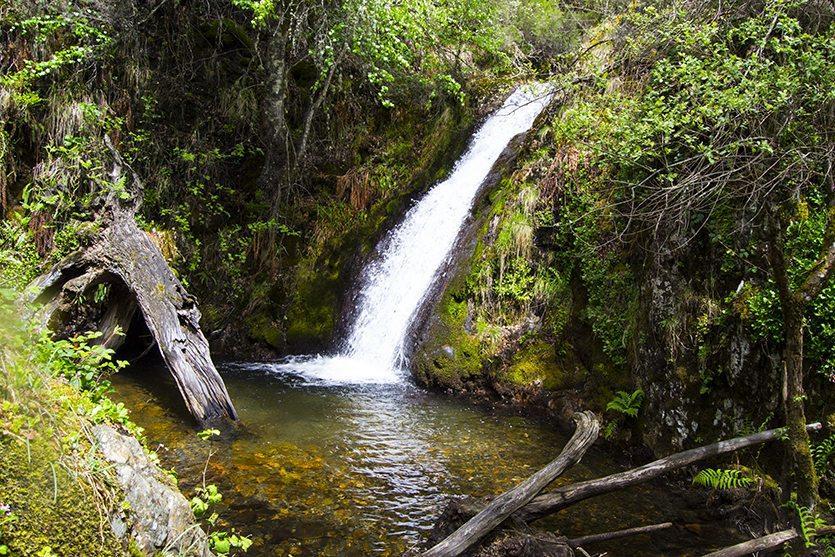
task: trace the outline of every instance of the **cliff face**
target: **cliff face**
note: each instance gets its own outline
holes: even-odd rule
[[[786,78],[795,85],[783,104],[772,102],[768,71],[744,80],[729,65],[758,67],[791,74],[789,59],[772,52],[766,62],[745,46],[768,30],[758,26],[762,15],[741,4],[732,5],[724,24],[715,28],[696,11],[677,13],[637,9],[589,31],[575,67],[560,79],[564,96],[531,134],[517,161],[480,210],[474,252],[463,261],[439,300],[415,359],[416,376],[426,384],[545,405],[562,416],[584,406],[606,413],[608,436],[638,435],[657,453],[783,422],[783,337],[780,305],[770,268],[768,246],[780,241],[794,254],[789,275],[797,282],[827,247],[831,189],[826,180],[825,148],[813,128],[832,125],[822,112],[810,111],[796,126],[806,131],[783,138],[780,126],[759,128],[758,109],[776,119],[791,117],[794,104],[827,106],[814,90],[828,70]],[[832,284],[810,303],[805,328],[804,364],[809,415],[823,416],[832,409],[825,394],[832,380]],[[792,6],[780,12],[805,38],[790,56],[820,59],[819,69],[833,65],[818,41],[832,17],[831,9],[809,4],[823,19],[808,19],[808,12]],[[763,201],[761,190],[785,181],[768,173],[793,159],[776,146],[805,154],[820,171],[794,182],[791,207],[783,207],[784,198]],[[740,163],[739,146],[764,133],[773,147],[774,166]],[[791,221],[781,240],[771,236],[771,223],[761,215],[785,210]],[[620,410],[632,394],[637,420]],[[746,109],[737,101],[747,94]]]

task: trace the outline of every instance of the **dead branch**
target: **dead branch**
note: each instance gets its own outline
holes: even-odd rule
[[[662,523],[614,531],[595,534],[569,539],[568,543],[571,547],[576,548],[584,545],[626,537],[636,535],[649,533],[671,527],[673,524],[669,522]]]
[[[567,485],[536,497],[528,504],[519,510],[514,516],[525,523],[556,512],[580,501],[648,481],[669,472],[710,457],[736,451],[747,447],[764,443],[781,437],[785,430],[781,428],[760,432],[750,435],[722,441],[709,445],[677,453],[630,470],[613,474],[605,477]],[[820,423],[807,424],[807,430],[811,431],[818,430],[822,427]]]
[[[770,549],[792,540],[798,537],[797,532],[793,529],[788,529],[752,540],[724,548],[718,551],[712,552],[702,557],[740,557],[753,554],[760,551]]]
[[[599,431],[599,422],[591,411],[574,414],[576,429],[574,434],[556,459],[517,486],[494,499],[480,512],[445,539],[424,553],[423,557],[450,557],[460,555],[494,529],[512,514],[531,500],[543,489],[567,469],[577,463],[597,438]]]

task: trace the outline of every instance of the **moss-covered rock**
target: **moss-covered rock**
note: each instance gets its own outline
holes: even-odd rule
[[[59,459],[49,440],[40,434],[33,434],[31,439],[0,435],[0,505],[9,505],[8,513],[0,510],[0,545],[7,544],[11,555],[22,557],[45,555],[56,555],[61,557],[96,556],[106,557],[121,555],[121,544],[115,537],[107,523],[102,501],[94,493],[89,480],[68,469]],[[47,547],[52,553],[44,553]]]
[[[447,293],[442,299],[437,312],[427,329],[426,340],[415,355],[414,368],[417,379],[424,384],[443,388],[462,389],[466,383],[482,380],[489,353],[471,329],[471,318],[466,300],[457,301],[452,293]]]
[[[539,386],[548,390],[562,390],[576,387],[585,379],[587,374],[585,369],[575,361],[565,358],[559,362],[554,344],[542,339],[536,339],[514,353],[509,364],[500,375],[501,380],[523,387]]]

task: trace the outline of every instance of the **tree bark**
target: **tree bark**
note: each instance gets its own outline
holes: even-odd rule
[[[286,116],[287,76],[286,58],[287,32],[279,25],[269,37],[265,54],[265,68],[267,84],[264,96],[261,100],[263,118],[262,131],[264,142],[264,165],[259,177],[259,186],[272,201],[271,212],[273,216],[277,216],[280,204],[282,191],[281,169],[286,167],[290,155],[288,151],[291,147]]]
[[[731,452],[779,438],[783,435],[784,429],[773,429],[738,438],[722,441],[709,445],[674,454],[634,469],[613,474],[605,477],[562,486],[550,492],[538,496],[513,515],[521,521],[528,522],[556,512],[569,506],[594,496],[614,491],[648,481],[671,471],[710,457]],[[821,428],[821,423],[814,423],[805,427],[809,430],[817,430]]]
[[[85,297],[98,284],[111,284],[113,289],[103,316],[94,324],[103,334],[101,341],[112,349],[122,342],[115,334],[116,326],[126,330],[135,311],[139,309],[181,393],[190,413],[201,422],[221,418],[237,419],[237,415],[226,388],[211,359],[207,342],[199,326],[200,314],[195,299],[188,293],[173,273],[159,249],[149,236],[136,225],[134,215],[141,198],[141,183],[107,139],[115,160],[111,178],[116,183],[127,169],[133,176],[134,192],[130,199],[124,200],[112,193],[107,197],[97,217],[102,226],[89,246],[69,256],[35,281],[31,288],[33,299],[46,303],[44,322],[54,321],[60,310]]]
[[[591,411],[574,414],[576,429],[574,434],[556,459],[517,486],[495,498],[480,512],[445,539],[424,553],[422,557],[453,557],[461,554],[475,544],[499,525],[512,514],[527,503],[567,469],[577,463],[597,438],[599,431],[599,422]]]
[[[760,551],[771,549],[781,545],[798,537],[797,532],[793,529],[788,529],[732,546],[705,555],[702,557],[740,557],[750,555]]]
[[[783,234],[781,225],[776,225],[769,246],[769,256],[773,277],[777,285],[781,305],[784,339],[783,357],[784,373],[783,401],[791,455],[793,462],[793,474],[798,504],[811,509],[816,505],[818,497],[817,478],[810,451],[810,439],[805,426],[806,422],[804,406],[805,398],[803,384],[803,349],[804,299],[800,293],[795,293],[791,287],[783,250]]]

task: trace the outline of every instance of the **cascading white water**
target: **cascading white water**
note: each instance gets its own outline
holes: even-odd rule
[[[280,367],[308,376],[337,383],[391,383],[403,380],[405,339],[411,322],[429,293],[438,273],[446,262],[470,211],[478,190],[495,162],[513,137],[528,130],[550,99],[549,89],[542,85],[527,85],[519,88],[504,102],[503,106],[487,119],[471,140],[468,150],[456,163],[449,177],[436,185],[408,211],[403,221],[389,233],[380,246],[380,256],[365,269],[362,278],[362,286],[350,332],[338,356],[295,359]]]

